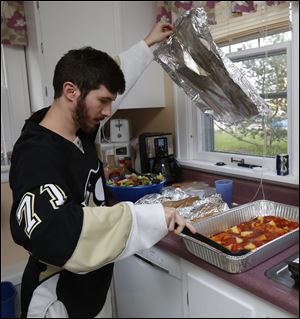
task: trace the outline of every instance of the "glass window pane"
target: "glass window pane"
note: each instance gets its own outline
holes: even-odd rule
[[[223,46],[225,47],[220,47],[221,50],[226,54],[230,53],[230,46]]]
[[[214,122],[214,151],[261,156],[272,157],[277,154],[282,153],[287,153],[288,129],[287,106],[287,98],[276,98],[266,100],[272,111],[270,117],[262,119],[261,115],[242,123],[237,127],[227,127],[215,121]]]
[[[291,31],[290,31],[282,33],[271,35],[263,37],[260,38],[260,45],[263,46],[270,45],[278,43],[286,42],[291,40]]]
[[[259,46],[258,39],[253,39],[255,40],[251,40],[235,44],[231,45],[231,52],[234,52],[243,50],[253,48],[257,48]]]
[[[242,61],[236,62],[236,65],[245,72],[247,78],[253,86],[257,89],[260,94],[276,93],[281,92],[286,92],[287,88],[287,68],[286,53],[279,54],[270,56],[266,52],[265,56],[257,58],[253,57]]]
[[[215,121],[214,124],[214,136],[210,137],[214,139],[214,151],[221,152],[226,152],[247,155],[265,156],[272,157],[279,153],[287,153],[288,137],[287,98],[287,61],[286,52],[271,54],[267,53],[263,56],[256,56],[248,57],[235,63],[240,69],[244,71],[249,81],[259,93],[266,101],[271,111],[267,119],[259,116],[246,121],[235,127],[228,127]]]

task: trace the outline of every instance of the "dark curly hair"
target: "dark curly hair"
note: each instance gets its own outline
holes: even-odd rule
[[[54,98],[58,98],[62,95],[63,85],[65,82],[69,81],[75,84],[80,90],[81,94],[81,98],[85,98],[88,93],[92,90],[97,89],[103,84],[111,93],[115,94],[117,93],[122,94],[125,90],[125,82],[124,75],[119,66],[107,53],[95,49],[91,47],[83,47],[83,48],[71,50],[62,57],[58,62],[55,68],[53,80],[54,94]]]

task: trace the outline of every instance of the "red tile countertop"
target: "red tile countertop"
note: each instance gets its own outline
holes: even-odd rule
[[[268,278],[264,275],[265,271],[278,264],[299,251],[299,244],[294,245],[264,262],[245,272],[236,274],[228,273],[218,268],[195,256],[188,251],[181,237],[173,233],[170,233],[157,244],[157,246],[170,252],[228,281],[258,296],[295,315],[299,316],[299,290],[293,288],[289,288]]]

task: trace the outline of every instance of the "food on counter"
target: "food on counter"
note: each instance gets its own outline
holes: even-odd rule
[[[176,208],[179,214],[189,222],[196,222],[201,219],[207,217],[225,212],[228,208],[227,204],[223,201],[220,194],[213,193],[213,194],[202,198],[200,195],[190,195],[185,191],[180,188],[169,187],[165,187],[160,194],[148,194],[139,199],[136,204],[154,204],[160,203],[166,207],[172,207]]]
[[[107,184],[117,186],[131,186],[129,187],[137,186],[153,184],[157,184],[161,183],[164,179],[164,177],[161,173],[159,174],[154,174],[150,173],[144,174],[137,174],[133,173],[131,174],[126,174],[125,177],[120,176],[113,179],[111,179],[107,180]]]
[[[204,187],[208,187],[208,184],[204,182],[200,181],[188,181],[186,182],[180,182],[174,183],[173,182],[172,187],[177,188],[188,188],[192,187],[197,189],[198,188]]]
[[[212,202],[203,203],[197,206],[190,211],[193,213],[193,216],[190,218],[191,222],[196,222],[200,220],[201,219],[206,218],[210,216],[212,216],[221,212],[224,210],[223,207],[224,206],[223,202],[219,202],[216,201]]]
[[[164,206],[172,207],[176,208],[180,215],[190,222],[194,223],[204,218],[218,214],[219,214],[227,210],[228,208],[227,204],[223,201],[220,194],[213,194],[205,198],[201,198],[198,196],[188,196],[182,199],[178,200],[171,200],[163,198],[161,201]],[[178,188],[175,189],[178,190]]]
[[[233,252],[240,251],[238,250],[245,249],[252,250],[267,243],[274,239],[283,235],[299,227],[299,223],[288,219],[274,216],[259,216],[254,219],[240,224],[227,229],[210,237],[213,240],[217,242]]]
[[[191,206],[195,201],[200,199],[199,196],[189,196],[189,197],[179,200],[167,200],[162,202],[163,205],[167,207],[171,207],[178,208]]]
[[[162,200],[163,206],[177,208],[180,215],[187,219],[191,222],[196,222],[201,219],[214,215],[223,211],[224,203],[221,198],[219,194],[214,194],[213,196],[205,198],[204,200],[200,200],[200,196],[189,196],[185,198],[178,200]]]

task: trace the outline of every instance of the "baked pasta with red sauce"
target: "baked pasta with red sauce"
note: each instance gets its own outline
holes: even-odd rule
[[[294,229],[299,228],[299,223],[288,219],[274,216],[259,216],[254,219],[240,224],[227,229],[219,233],[210,236],[211,239],[217,242],[233,252],[238,251],[242,249],[252,250],[265,244],[270,241],[287,233]]]

